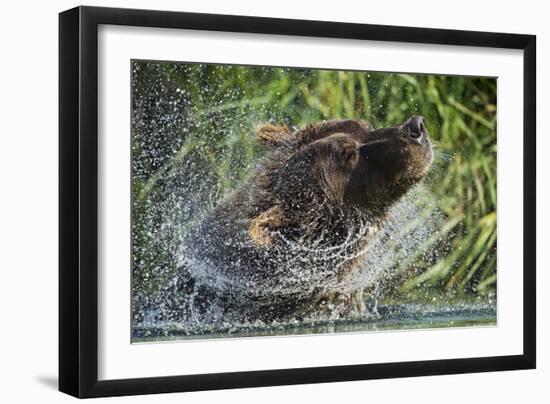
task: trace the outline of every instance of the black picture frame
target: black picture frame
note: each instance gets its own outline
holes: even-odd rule
[[[175,12],[87,7],[77,7],[59,14],[59,390],[79,398],[283,385],[480,372],[536,368],[536,171],[535,167],[536,129],[536,36],[526,35],[313,21]],[[100,24],[218,31],[413,43],[518,49],[523,51],[524,68],[523,113],[523,179],[524,183],[523,230],[523,355],[356,365],[273,370],[98,381],[98,140],[98,28]]]

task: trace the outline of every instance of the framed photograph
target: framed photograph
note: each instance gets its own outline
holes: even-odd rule
[[[59,14],[60,255],[59,390],[77,397],[92,397],[478,372],[535,368],[535,98],[536,37],[525,35],[157,11],[79,7]]]

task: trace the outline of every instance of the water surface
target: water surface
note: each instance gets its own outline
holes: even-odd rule
[[[491,326],[497,326],[496,305],[491,302],[463,302],[458,304],[416,304],[418,303],[387,305],[378,305],[376,314],[365,320],[319,321],[263,324],[259,323],[235,325],[213,329],[192,330],[177,323],[166,323],[153,326],[134,326],[132,342],[137,343],[167,341],[264,336],[279,336],[325,334],[424,329]]]

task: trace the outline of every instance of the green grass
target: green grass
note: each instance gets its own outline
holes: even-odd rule
[[[410,296],[433,293],[486,295],[495,293],[496,284],[496,80],[486,78],[332,71],[296,69],[134,62],[133,87],[133,178],[134,214],[136,218],[150,216],[149,210],[159,200],[163,183],[186,160],[198,161],[212,177],[216,196],[236,188],[253,170],[255,164],[267,152],[257,143],[252,129],[258,122],[269,122],[297,127],[324,119],[343,118],[362,118],[377,127],[399,124],[415,113],[424,116],[436,150],[435,165],[422,188],[428,192],[416,192],[417,204],[427,211],[437,209],[444,219],[438,229],[406,259],[393,263],[396,282],[395,293]],[[134,224],[134,264],[134,278],[144,291],[161,280],[153,271],[159,264],[159,253],[146,253],[152,240],[144,235],[152,225],[150,220]]]

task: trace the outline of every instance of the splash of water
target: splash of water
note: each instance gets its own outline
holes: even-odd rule
[[[317,288],[338,290],[342,292],[365,291],[365,300],[369,309],[366,319],[378,317],[378,300],[382,292],[393,284],[403,267],[407,267],[411,257],[418,253],[419,249],[440,227],[444,217],[438,210],[436,201],[426,188],[421,185],[411,191],[391,208],[385,225],[375,235],[368,235],[372,230],[372,223],[360,222],[349,230],[342,244],[325,246],[323,233],[306,243],[287,239],[279,233],[286,254],[273,265],[277,273],[265,280],[239,276],[239,271],[228,274],[222,272],[185,243],[189,230],[209,212],[219,195],[212,191],[212,178],[202,165],[194,163],[193,159],[183,161],[165,176],[166,192],[156,200],[149,201],[148,220],[152,223],[162,217],[162,222],[150,236],[146,245],[161,253],[162,258],[154,270],[159,287],[154,292],[135,290],[133,296],[134,334],[142,335],[144,329],[154,334],[175,333],[185,335],[221,334],[256,329],[277,329],[331,322],[338,316],[330,312],[309,313],[305,316],[291,316],[266,322],[227,311],[222,301],[211,295],[212,291],[243,290],[257,298],[268,299],[274,296],[292,296],[297,299],[306,298]],[[353,278],[338,279],[339,267],[351,260],[362,260],[361,269]],[[352,248],[365,237],[370,237],[370,242],[361,249]],[[241,241],[228,239],[228,243]]]

